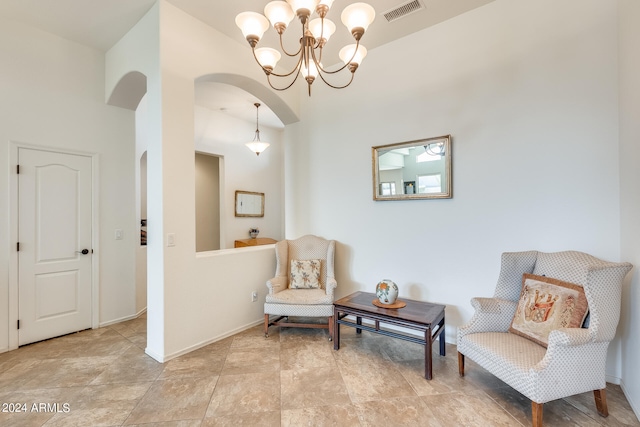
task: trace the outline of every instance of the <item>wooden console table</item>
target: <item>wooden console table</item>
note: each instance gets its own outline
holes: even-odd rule
[[[247,239],[235,240],[234,247],[237,248],[255,246],[275,244],[278,241],[270,238],[256,238],[254,239]]]
[[[356,328],[358,334],[363,330],[417,343],[425,346],[425,379],[432,380],[432,344],[436,336],[438,337],[441,356],[445,356],[445,306],[401,298],[400,300],[406,303],[406,307],[398,309],[380,308],[374,305],[372,301],[377,298],[374,293],[357,292],[334,302],[334,350],[339,350],[340,344],[340,324]],[[380,329],[380,322],[422,332],[424,339],[411,335],[393,331]],[[374,321],[374,326],[362,325],[362,318]],[[356,317],[356,323],[344,319],[348,315]]]

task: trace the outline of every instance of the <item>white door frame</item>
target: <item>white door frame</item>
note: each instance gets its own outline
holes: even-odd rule
[[[18,161],[18,152],[20,148],[25,148],[58,153],[91,157],[92,161],[92,212],[91,216],[92,232],[92,239],[91,246],[94,252],[91,258],[92,267],[91,284],[91,316],[93,329],[99,327],[99,261],[100,254],[99,247],[99,158],[99,154],[48,146],[41,146],[13,141],[9,141],[9,169],[10,173],[9,180],[9,244],[10,248],[9,257],[9,293],[8,297],[9,309],[8,317],[9,323],[9,350],[18,349],[18,334],[17,325],[19,310],[18,256],[16,246],[18,239],[18,178],[16,168]]]

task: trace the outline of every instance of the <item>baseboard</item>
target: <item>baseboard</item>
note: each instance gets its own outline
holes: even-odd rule
[[[255,326],[263,324],[264,320],[262,319],[257,321],[256,321],[227,332],[221,335],[205,341],[196,344],[165,356],[166,357],[161,358],[155,357],[158,355],[152,355],[149,351],[145,350],[145,352],[156,360],[161,361],[162,363],[170,361],[170,360],[198,349],[236,334],[243,331],[251,328]]]
[[[629,395],[626,389],[624,381],[620,381],[620,386],[624,394],[634,413],[639,420],[640,418],[640,408],[637,403],[638,403],[629,398]]]
[[[133,315],[129,316],[127,316],[117,319],[99,323],[99,328],[104,327],[112,325],[118,323],[135,319],[146,313],[147,309],[145,307],[137,313]]]
[[[611,383],[616,385],[620,385],[621,384],[621,380],[620,378],[609,375],[605,375],[605,380],[607,383]]]
[[[155,360],[161,363],[164,363],[166,360],[160,355],[154,352],[153,352],[147,348],[145,348],[145,354],[146,354]]]

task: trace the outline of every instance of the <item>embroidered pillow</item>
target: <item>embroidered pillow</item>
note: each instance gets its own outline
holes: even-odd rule
[[[320,280],[321,260],[317,259],[313,259],[311,260],[291,260],[289,288],[296,289],[313,289],[320,288]]]
[[[560,328],[577,328],[581,327],[588,311],[588,304],[583,288],[578,285],[543,276],[539,276],[531,274],[524,274],[521,294],[515,314],[509,331],[529,339],[545,347],[548,345],[548,335],[552,330]]]

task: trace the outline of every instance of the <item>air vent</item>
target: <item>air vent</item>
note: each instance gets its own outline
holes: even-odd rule
[[[392,22],[397,20],[410,14],[418,11],[424,9],[424,8],[419,0],[412,0],[386,12],[383,14],[388,22]]]

